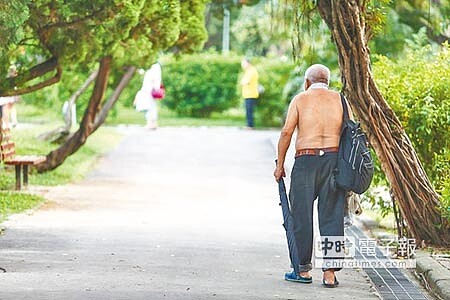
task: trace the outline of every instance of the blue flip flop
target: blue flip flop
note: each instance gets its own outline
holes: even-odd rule
[[[312,283],[312,277],[304,277],[296,273],[294,272],[296,271],[293,271],[289,273],[285,273],[285,280],[294,282],[305,283]]]

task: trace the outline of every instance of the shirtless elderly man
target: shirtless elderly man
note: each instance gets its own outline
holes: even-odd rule
[[[291,141],[292,135],[297,128],[295,163],[292,171],[289,197],[294,226],[294,233],[299,255],[299,275],[294,272],[285,274],[285,280],[307,283],[312,283],[312,278],[310,272],[312,268],[311,262],[313,245],[313,202],[318,197],[318,206],[319,224],[321,236],[344,236],[343,216],[344,212],[344,192],[335,187],[332,176],[337,163],[337,156],[341,127],[343,120],[343,110],[339,93],[328,90],[330,72],[328,68],[318,63],[307,68],[305,75],[305,91],[295,96],[290,104],[286,121],[281,133],[278,145],[278,160],[274,174],[276,181],[285,176],[284,164],[286,153]],[[336,287],[338,282],[334,273],[341,268],[323,268],[323,284],[327,287]]]

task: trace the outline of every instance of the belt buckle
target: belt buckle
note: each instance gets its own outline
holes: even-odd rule
[[[322,150],[323,149],[319,150],[319,156],[322,156],[326,153]]]

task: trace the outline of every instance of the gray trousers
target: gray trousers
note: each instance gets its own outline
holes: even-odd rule
[[[344,230],[343,218],[344,210],[344,200],[345,192],[336,188],[334,181],[333,174],[337,161],[337,153],[326,153],[322,156],[314,156],[306,155],[297,157],[292,171],[289,197],[294,226],[294,233],[299,255],[299,260],[300,264],[299,268],[300,272],[305,272],[312,269],[311,261],[313,246],[313,203],[316,198],[318,199],[318,205],[319,227],[321,236],[344,236]],[[336,268],[335,271],[341,270]]]

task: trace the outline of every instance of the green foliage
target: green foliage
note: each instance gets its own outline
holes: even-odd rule
[[[247,7],[243,7],[239,12],[239,18],[232,22],[231,27],[232,38],[231,45],[233,51],[246,56],[276,56],[285,55],[287,56],[291,54],[291,46],[290,35],[285,31],[280,28],[275,26],[272,19],[271,6],[264,3],[258,5]]]
[[[403,23],[411,27],[413,31],[417,32],[420,28],[425,27],[426,29],[426,33],[430,41],[433,41],[440,44],[444,41],[449,39],[450,19],[448,18],[450,11],[450,0],[430,1],[408,0],[403,0],[401,1],[392,1],[390,5],[399,15],[399,22]]]
[[[441,206],[440,208],[444,217],[450,220],[450,180],[446,180],[448,181],[444,181],[441,192]]]
[[[204,48],[219,51],[222,49],[222,37],[224,9],[225,7],[229,10],[230,14],[230,20],[231,26],[240,19],[240,10],[244,9],[248,6],[256,5],[260,2],[265,2],[258,0],[213,0],[208,3],[206,11],[206,26],[208,33],[208,40]],[[233,34],[230,37],[230,46],[232,50],[236,52],[237,41],[235,40]]]
[[[177,41],[179,37],[182,24],[181,19],[181,14],[186,12],[181,7],[181,1],[173,0],[146,0],[141,2],[142,8],[137,11],[139,17],[135,27],[130,29],[129,34],[126,35],[124,41],[116,40],[119,44],[115,53],[120,53],[120,61],[119,65],[136,65],[148,68],[154,63],[159,51],[173,46]],[[203,0],[198,0],[194,2],[203,3]]]
[[[0,0],[0,39],[2,42],[2,47],[8,48],[9,44],[17,42],[23,37],[23,33],[22,26],[24,22],[28,19],[29,15],[29,11],[27,5],[29,1],[7,0]]]
[[[21,6],[4,6],[12,12],[23,8],[23,13],[14,18],[9,16],[5,22],[15,32],[24,32],[23,39],[19,40],[10,35],[10,51],[1,56],[4,60],[0,67],[0,77],[4,77],[8,68],[11,63],[17,63],[19,76],[13,81],[0,81],[0,90],[12,90],[14,86],[23,87],[29,83],[26,77],[30,68],[53,57],[57,59],[63,71],[84,67],[91,70],[91,65],[106,56],[113,56],[113,71],[120,71],[122,66],[134,65],[147,68],[154,63],[159,52],[175,45],[177,52],[191,52],[200,48],[207,36],[203,25],[205,0],[191,0],[187,1],[171,0],[132,0],[128,1],[112,0],[85,1],[39,0],[35,1],[23,0],[14,0]],[[39,73],[39,82],[50,76]],[[0,27],[4,24],[0,18]]]
[[[16,44],[24,37],[24,32],[23,25],[29,17],[29,11],[27,5],[29,1],[9,0],[0,0],[0,40],[1,44],[0,49],[0,74],[6,75],[9,67],[11,63],[15,63],[16,62],[8,57],[15,57],[22,49],[14,49]],[[2,80],[5,76],[1,76]]]
[[[435,51],[431,46],[407,50],[404,60],[394,61],[384,57],[379,57],[378,62],[374,64],[374,73],[378,86],[402,123],[415,148],[426,171],[436,189],[444,198],[449,196],[450,166],[450,155],[449,151],[450,145],[450,87],[448,83],[450,79],[450,48],[448,44]],[[442,203],[449,203],[450,199],[444,199]]]
[[[56,111],[62,115],[61,111],[63,103],[68,100],[74,92],[76,92],[88,77],[90,71],[85,68],[68,67],[63,74],[60,81],[55,84],[32,93],[26,94],[21,97],[25,103]],[[92,85],[77,99],[76,103],[80,114],[87,103],[94,84],[90,84]]]
[[[405,45],[405,39],[411,36],[414,31],[408,26],[400,22],[398,14],[394,9],[389,9],[386,13],[386,19],[384,25],[369,43],[370,48],[372,53],[376,53],[382,55],[390,57],[396,57],[402,53]]]
[[[370,29],[374,29],[375,36],[370,43],[370,48],[372,53],[382,54],[392,58],[403,54],[403,50],[405,47],[405,40],[409,38],[412,34],[423,30],[425,44],[432,42],[440,44],[444,41],[449,39],[450,22],[448,17],[450,10],[450,1],[444,0],[437,3],[430,1],[404,0],[399,1],[370,1],[368,8],[368,19]],[[375,28],[371,24],[376,24]]]
[[[166,88],[166,97],[162,103],[170,109],[175,111],[181,116],[204,117],[208,117],[214,112],[221,112],[236,106],[239,98],[236,93],[237,78],[240,72],[240,59],[235,57],[225,57],[213,54],[203,54],[197,55],[185,56],[179,59],[172,59],[163,63],[163,71],[164,81]]]
[[[180,26],[180,36],[175,46],[177,49],[181,49],[186,53],[191,53],[202,49],[205,42],[207,38],[207,34],[206,30],[204,26],[205,21],[204,14],[206,0],[197,1],[199,0],[190,0],[188,1],[181,1],[181,18],[183,21]]]
[[[0,222],[4,220],[7,216],[15,213],[19,213],[26,210],[35,207],[46,200],[40,196],[30,194],[8,191],[0,191]]]
[[[255,64],[258,70],[259,76],[259,81],[264,87],[265,91],[259,98],[257,101],[256,114],[256,122],[261,125],[266,126],[280,126],[284,119],[285,111],[287,108],[290,99],[283,94],[284,88],[294,67],[292,63],[287,62],[276,59],[264,59],[256,62]]]
[[[435,153],[434,162],[435,160],[434,169],[434,183],[441,198],[441,205],[440,207],[444,217],[450,220],[450,149],[447,147],[439,153]]]
[[[270,29],[270,15],[267,15],[264,10],[263,10],[258,7],[252,7],[248,8],[243,8],[239,13],[239,18],[234,21],[231,28],[231,32],[237,42],[232,43],[233,51],[244,54],[248,56],[262,56],[266,54],[268,50],[268,42],[270,42],[270,33],[266,32]]]
[[[163,61],[163,78],[166,88],[166,98],[162,101],[163,105],[176,112],[179,116],[190,117],[209,117],[214,112],[222,112],[235,107],[240,103],[241,97],[238,77],[242,75],[240,63],[241,58],[204,53],[200,55],[186,56],[179,59],[169,59]],[[264,86],[265,91],[258,100],[256,111],[256,120],[258,124],[265,126],[280,125],[288,99],[283,98],[283,89],[293,68],[293,64],[277,59],[256,59],[254,63],[259,73],[259,82]]]
[[[387,6],[392,0],[371,0],[365,5],[365,9],[364,16],[366,22],[366,26],[368,26],[369,30],[376,34],[381,31],[384,26],[386,20],[386,16]]]

